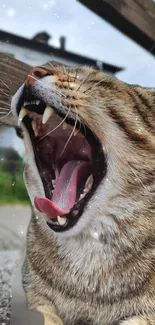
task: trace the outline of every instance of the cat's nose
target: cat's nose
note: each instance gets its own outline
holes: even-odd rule
[[[44,68],[40,67],[36,67],[32,69],[28,75],[26,79],[26,85],[29,86],[34,82],[39,79],[47,75],[48,75],[48,73]]]

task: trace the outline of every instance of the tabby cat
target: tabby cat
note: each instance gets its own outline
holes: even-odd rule
[[[75,325],[79,324],[104,325],[117,323],[141,325],[155,324],[155,91],[123,83],[112,76],[87,68],[73,68],[53,63],[31,69],[24,83],[13,97],[11,106],[13,114],[18,118],[18,123],[23,131],[27,159],[24,174],[25,182],[34,210],[27,234],[27,251],[23,271],[23,283],[29,307],[35,308],[43,313],[46,325]]]

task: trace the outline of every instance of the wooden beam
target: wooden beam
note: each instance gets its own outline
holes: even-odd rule
[[[155,55],[155,3],[151,0],[78,0],[82,3],[97,14],[109,22],[126,35],[135,41],[140,45],[150,52]]]
[[[0,123],[3,124],[7,124],[16,125],[16,123],[12,116],[9,112],[10,108],[11,98],[24,81],[31,67],[31,66],[28,65],[19,61],[8,55],[1,53],[0,54]]]

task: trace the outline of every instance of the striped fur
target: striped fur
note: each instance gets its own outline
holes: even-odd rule
[[[46,226],[41,215],[37,213],[38,219],[36,219],[36,210],[29,226],[27,241],[27,252],[23,270],[23,282],[30,308],[36,308],[44,313],[46,325],[62,324],[60,318],[65,325],[82,324],[105,325],[109,324],[138,325],[155,324],[155,91],[123,83],[115,78],[88,68],[70,68],[59,65],[49,65],[44,66],[50,75],[55,77],[55,87],[67,97],[61,97],[60,93],[55,92],[53,96],[54,100],[58,98],[62,108],[67,111],[70,107],[72,115],[78,114],[81,122],[88,126],[100,140],[107,159],[107,173],[85,210],[78,223],[66,234],[55,234]],[[34,192],[41,191],[41,185],[38,181],[33,160],[28,160],[25,173],[25,180],[29,194],[33,201]],[[25,141],[27,149],[27,157],[30,157],[30,147],[25,133]],[[46,94],[46,87],[50,85],[50,76],[46,84],[42,83]]]

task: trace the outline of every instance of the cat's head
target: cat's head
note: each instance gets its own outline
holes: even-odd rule
[[[62,232],[69,235],[76,234],[86,229],[96,229],[99,234],[105,230],[114,232],[125,223],[140,220],[144,216],[149,217],[154,211],[155,163],[155,137],[154,98],[151,90],[147,90],[137,86],[132,86],[122,83],[114,77],[88,68],[74,68],[52,63],[32,69],[25,82],[13,97],[12,104],[12,111],[16,115],[23,130],[26,152],[26,163],[24,177],[28,192],[37,217],[45,219],[49,227],[56,232]]]

